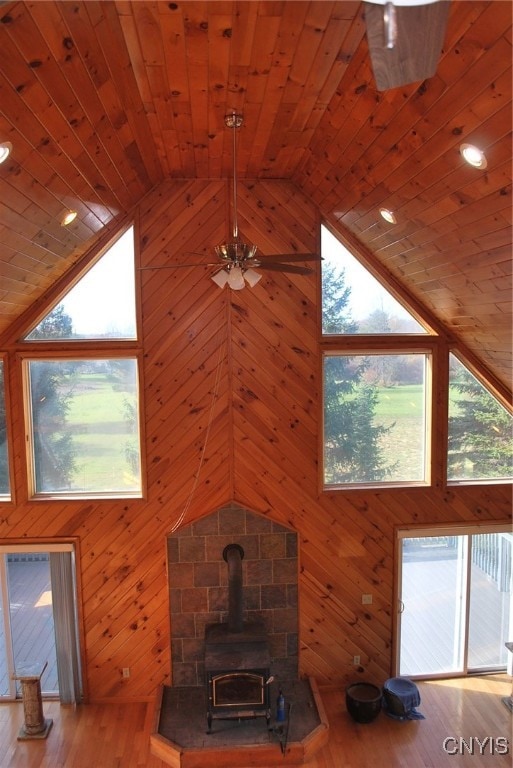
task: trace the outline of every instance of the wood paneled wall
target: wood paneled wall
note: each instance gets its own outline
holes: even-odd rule
[[[439,487],[323,494],[319,493],[320,361],[318,341],[319,277],[268,273],[255,288],[236,292],[216,288],[202,267],[139,271],[142,327],[143,401],[147,494],[143,500],[34,502],[26,499],[20,371],[16,344],[9,351],[11,440],[15,469],[15,501],[0,507],[0,540],[75,538],[78,546],[86,689],[91,700],[153,697],[159,684],[172,679],[165,537],[180,524],[187,524],[233,501],[298,531],[300,552],[300,672],[316,677],[321,684],[342,684],[355,677],[352,655],[361,655],[360,676],[380,682],[390,675],[394,597],[394,528],[401,524],[504,520],[511,519],[510,486]],[[136,213],[142,267],[184,262],[188,251],[210,254],[213,245],[225,238],[229,185],[222,181],[173,181],[165,182],[142,201]],[[239,226],[244,236],[258,243],[265,253],[317,250],[319,221],[316,209],[289,182],[243,181],[240,192]],[[361,593],[373,593],[373,605],[361,606]],[[122,667],[131,667],[130,679],[122,679]]]

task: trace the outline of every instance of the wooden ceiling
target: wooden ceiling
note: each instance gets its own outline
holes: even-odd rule
[[[107,1],[3,2],[0,8],[0,140],[13,143],[12,155],[0,168],[0,344],[12,324],[100,239],[117,228],[149,191],[167,178],[228,178],[231,172],[231,135],[224,125],[224,115],[235,110],[245,116],[239,144],[238,175],[248,179],[288,179],[314,201],[326,221],[395,278],[481,360],[503,387],[511,388],[511,124],[512,120],[511,41],[511,3],[452,0],[443,52],[436,74],[428,80],[382,92],[377,90],[369,61],[363,3],[322,1],[204,2]],[[458,150],[462,142],[472,142],[484,149],[489,163],[485,171],[465,165]],[[398,224],[387,225],[378,214],[381,205],[394,210]],[[78,217],[68,228],[60,225],[64,210],[77,209]]]

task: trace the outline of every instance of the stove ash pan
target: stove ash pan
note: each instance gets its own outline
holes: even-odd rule
[[[225,548],[223,555],[228,564],[229,574],[229,613],[228,622],[208,625],[205,631],[205,671],[208,700],[207,722],[210,733],[213,719],[265,717],[269,727],[270,719],[270,653],[267,632],[262,622],[242,622],[242,573],[241,562],[244,552],[239,545],[233,544]]]

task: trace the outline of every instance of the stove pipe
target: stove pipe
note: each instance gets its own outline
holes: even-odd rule
[[[242,582],[242,559],[244,556],[244,550],[239,544],[228,544],[223,551],[223,557],[228,565],[228,597],[229,601],[228,610],[228,629],[230,633],[241,633],[243,630],[243,605]]]

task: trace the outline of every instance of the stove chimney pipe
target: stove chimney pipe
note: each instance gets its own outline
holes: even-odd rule
[[[223,551],[223,557],[228,565],[228,585],[229,595],[228,618],[228,630],[232,633],[241,633],[243,630],[243,606],[242,583],[242,559],[244,556],[244,550],[239,544],[228,544]]]

